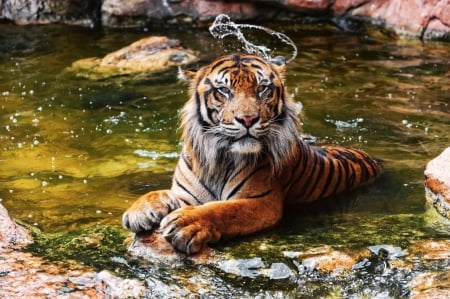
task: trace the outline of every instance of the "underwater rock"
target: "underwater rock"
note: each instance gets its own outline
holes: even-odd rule
[[[305,252],[299,253],[295,258],[300,261],[302,266],[307,270],[312,270],[316,269],[326,273],[334,272],[349,271],[361,260],[369,258],[371,254],[368,249],[362,249],[350,250],[344,247],[342,249],[329,246],[322,246],[324,247],[313,248]]]
[[[20,247],[29,244],[33,242],[33,240],[31,236],[26,229],[19,225],[11,219],[9,214],[5,207],[0,203],[0,248],[9,248]]]
[[[116,276],[107,270],[103,270],[95,275],[96,280],[101,282],[104,290],[105,298],[143,298],[146,294],[146,289],[143,282],[135,279],[123,279]]]
[[[77,76],[95,80],[124,75],[140,73],[162,71],[168,69],[169,67],[189,64],[198,60],[197,52],[181,47],[179,40],[173,39],[163,36],[151,36],[138,40],[130,45],[109,54],[100,59],[95,57],[82,59],[74,62],[68,70],[77,74]]]
[[[450,151],[450,147],[442,152],[439,156],[429,162],[426,167],[424,174],[425,174],[425,182],[426,198],[428,203],[435,207],[438,212],[446,218],[450,218]]]

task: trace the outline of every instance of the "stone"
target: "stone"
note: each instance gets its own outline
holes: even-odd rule
[[[450,32],[450,0],[431,0],[409,1],[383,0],[363,1],[355,0],[338,0],[332,5],[337,13],[344,12],[348,16],[370,19],[372,23],[385,25],[387,27],[392,29],[401,35],[407,35],[424,38],[434,35],[444,37]],[[428,36],[423,36],[425,32]]]
[[[173,39],[163,36],[152,36],[138,40],[130,45],[108,54],[102,58],[87,58],[75,61],[68,70],[75,73],[77,76],[92,79],[104,79],[109,77],[141,73],[162,71],[174,66],[179,66],[189,64],[198,60],[198,54],[194,51],[181,47],[179,40]]]
[[[100,14],[101,0],[5,0],[0,3],[0,19],[6,19],[14,21],[17,25],[38,24],[46,24],[60,22],[70,24],[74,24],[92,27],[99,24],[100,18]]]
[[[210,263],[215,261],[216,253],[212,248],[208,247],[203,248],[201,251],[188,257],[183,253],[176,251],[168,241],[163,237],[159,231],[155,231],[151,232],[146,232],[138,234],[133,234],[126,242],[128,245],[128,251],[131,255],[153,261],[158,261],[174,263],[182,262],[187,258],[197,264],[203,264]]]
[[[144,26],[153,22],[196,23],[202,26],[204,21],[210,21],[217,15],[221,13],[227,14],[234,20],[257,19],[261,21],[277,18],[297,18],[307,16],[343,19],[354,19],[363,20],[378,26],[383,26],[391,29],[400,35],[406,35],[426,39],[449,39],[450,31],[450,0],[424,0],[408,1],[386,0],[334,0],[275,0],[271,1],[263,0],[248,1],[204,0],[176,0],[168,1],[146,0],[131,0],[127,1],[115,0],[62,0],[6,0],[0,2],[0,19],[9,19],[20,25],[31,24],[44,24],[58,22],[88,26],[100,25],[111,27],[135,27]]]
[[[143,282],[136,279],[123,279],[116,276],[107,270],[103,270],[95,275],[95,280],[101,282],[103,287],[102,288],[106,298],[143,298],[146,294],[146,289]]]
[[[369,249],[359,249],[351,251],[344,247],[340,248],[339,247],[323,246],[324,247],[313,248],[296,256],[295,258],[300,261],[303,267],[308,270],[312,270],[316,269],[326,273],[336,272],[349,271],[360,261],[371,256]]]
[[[428,272],[420,274],[414,278],[408,285],[411,292],[409,298],[414,299],[448,298],[450,298],[450,268],[446,271],[438,272]]]
[[[439,156],[429,162],[426,167],[424,174],[425,174],[425,181],[426,199],[429,204],[435,207],[438,212],[446,218],[450,218],[450,147],[442,152]]]
[[[0,203],[0,248],[12,248],[21,247],[25,245],[29,244],[33,242],[31,235],[28,231],[21,226],[14,222],[9,215],[9,214],[5,207]]]

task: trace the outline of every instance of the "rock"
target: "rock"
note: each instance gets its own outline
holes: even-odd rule
[[[24,246],[33,242],[31,235],[24,228],[13,221],[10,217],[8,212],[1,203],[0,206],[0,248],[15,248]]]
[[[263,11],[264,5],[243,1],[239,2],[194,0],[169,1],[139,0],[124,1],[110,0],[104,0],[101,10],[103,25],[116,27],[145,25],[150,20],[160,20],[171,19],[174,21],[178,21],[191,23],[195,20],[210,20],[220,13],[224,13],[229,15],[236,19],[255,18],[264,14],[268,17],[273,17],[273,13],[267,10]],[[184,16],[179,18],[176,16]]]
[[[137,234],[133,235],[128,242],[129,244],[128,250],[131,255],[153,261],[158,260],[165,262],[177,263],[177,261],[181,261],[187,258],[197,264],[206,264],[215,261],[216,252],[212,249],[208,247],[203,248],[201,251],[188,257],[183,253],[174,250],[173,246],[157,231],[154,232]]]
[[[102,79],[115,76],[135,74],[138,73],[162,71],[170,67],[184,65],[198,61],[198,56],[196,52],[181,47],[179,41],[175,39],[170,39],[164,36],[151,36],[139,40],[102,58],[88,58],[75,61],[68,71],[75,72],[77,76],[93,79]]]
[[[89,26],[100,24],[111,27],[137,27],[146,25],[153,22],[182,22],[202,24],[203,21],[210,21],[217,15],[221,13],[227,14],[234,20],[257,19],[261,21],[277,18],[296,18],[308,16],[323,18],[351,19],[363,20],[377,26],[381,25],[389,28],[401,35],[407,35],[427,39],[448,39],[450,34],[450,0],[426,0],[408,1],[386,0],[334,0],[276,0],[272,1],[262,0],[249,1],[203,0],[177,0],[171,1],[137,0],[124,1],[116,0],[62,0],[5,0],[0,3],[0,19],[8,19],[22,25],[27,24],[39,24],[59,22]]]
[[[92,27],[99,24],[100,18],[99,19],[100,14],[101,0],[5,0],[0,3],[0,19],[6,19],[14,21],[17,25],[38,24],[45,24],[59,22],[70,24],[74,24]]]
[[[312,270],[316,269],[326,273],[334,272],[349,271],[361,260],[369,258],[371,254],[368,249],[362,249],[350,251],[344,247],[340,250],[339,248],[334,248],[330,246],[322,246],[324,247],[313,248],[308,251],[303,253],[299,253],[296,257],[297,260],[301,261],[301,265],[307,270]]]
[[[443,272],[429,272],[421,274],[415,277],[408,285],[411,292],[409,298],[414,299],[450,298],[450,270]]]
[[[69,260],[62,262],[50,262],[22,250],[24,246],[33,242],[31,235],[26,229],[20,226],[11,219],[6,209],[0,203],[0,298],[137,298],[146,296],[146,290],[142,282],[132,279],[125,279],[118,277],[107,271],[94,272],[92,268],[81,265]]]
[[[118,277],[114,275],[108,271],[104,270],[99,273],[95,275],[96,281],[101,281],[103,288],[104,298],[143,298],[146,294],[146,289],[143,282],[135,279],[123,279]]]
[[[364,18],[369,19],[371,23],[378,24],[383,24],[387,27],[392,29],[401,35],[407,35],[424,38],[445,38],[450,32],[450,0],[421,0],[417,1],[375,0],[371,1],[355,0],[336,0],[332,7],[335,13],[351,17]]]
[[[446,218],[450,218],[450,147],[442,152],[439,156],[429,162],[426,167],[424,174],[425,174],[425,180],[426,198],[428,203],[435,207],[438,212]]]

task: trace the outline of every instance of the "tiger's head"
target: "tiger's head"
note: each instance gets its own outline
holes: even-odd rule
[[[293,145],[297,143],[299,123],[295,106],[285,90],[282,77],[285,69],[285,62],[282,57],[278,57],[271,61],[267,61],[259,56],[251,54],[234,54],[219,58],[195,72],[180,70],[179,77],[190,85],[190,99],[185,106],[182,113],[183,139],[192,145],[194,152],[206,163],[215,163],[211,159],[216,160],[230,155],[232,159],[245,159],[251,156],[256,157],[266,154],[275,163],[279,163],[291,154]]]

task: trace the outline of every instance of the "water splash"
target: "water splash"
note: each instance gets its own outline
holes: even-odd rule
[[[265,31],[267,33],[278,38],[279,40],[293,48],[292,54],[291,58],[286,61],[287,64],[296,58],[298,52],[297,48],[295,44],[288,36],[284,34],[262,26],[247,24],[237,24],[232,21],[228,15],[224,14],[219,14],[216,18],[212,25],[208,28],[211,34],[214,38],[222,39],[228,36],[234,36],[242,43],[244,48],[247,53],[256,54],[262,56],[265,60],[271,61],[272,57],[268,54],[273,50],[263,45],[257,45],[247,40],[241,30],[242,29],[253,29]]]

